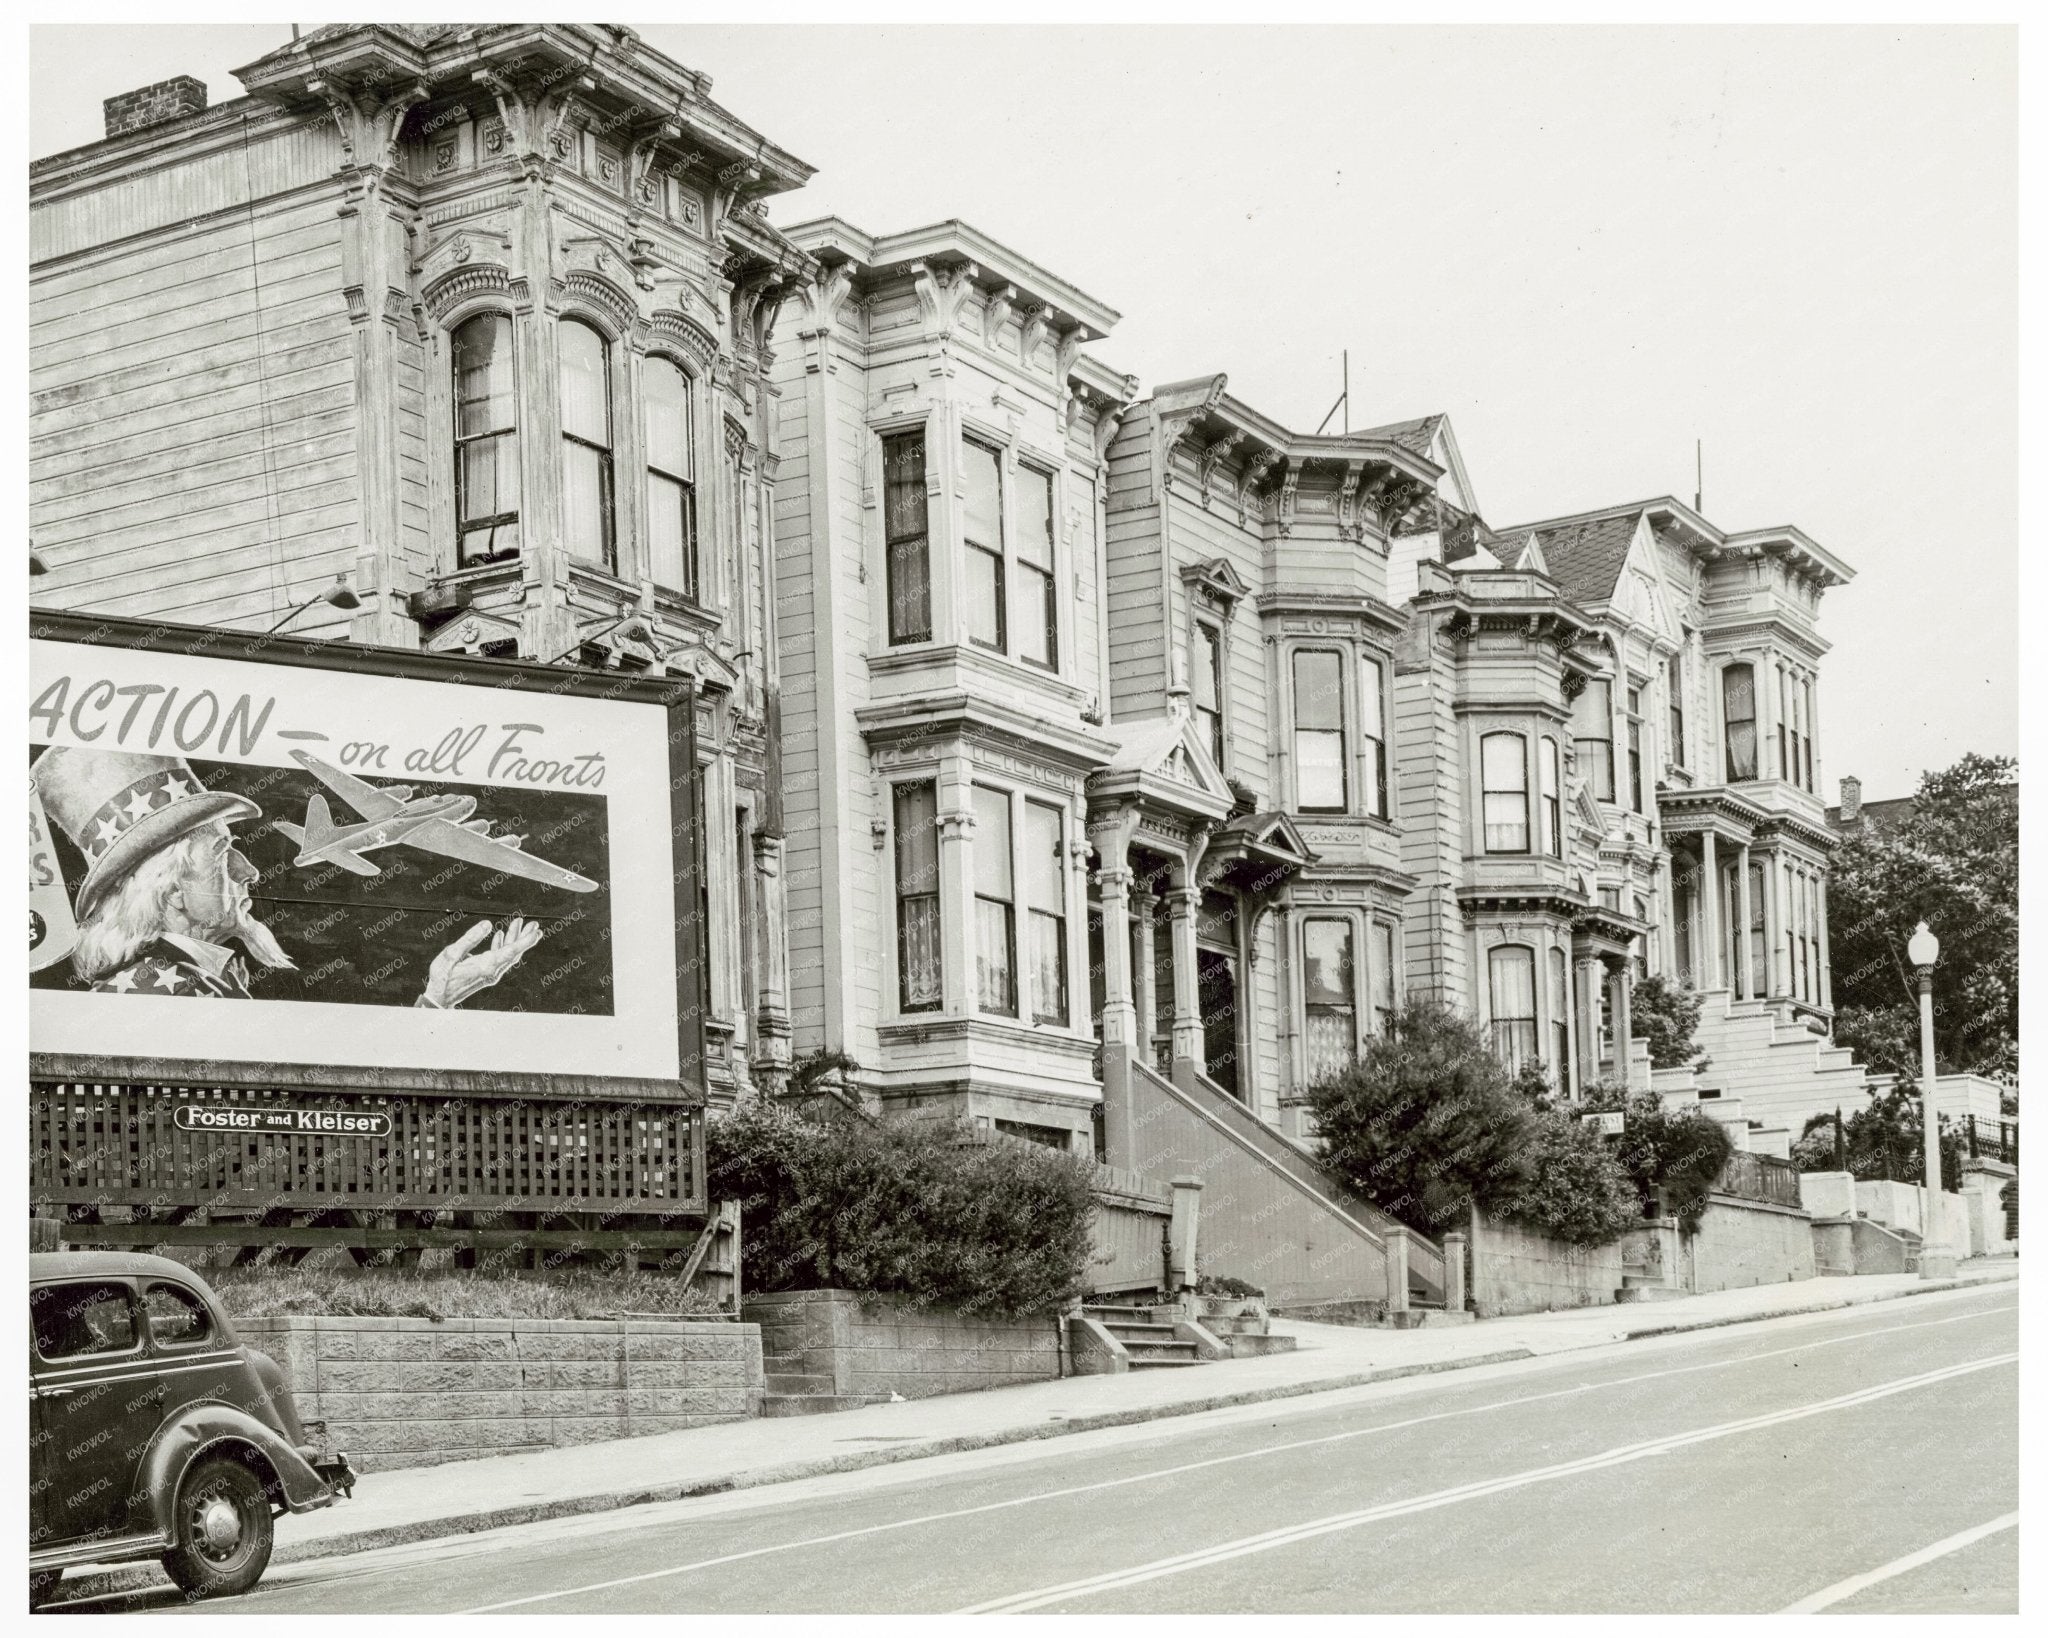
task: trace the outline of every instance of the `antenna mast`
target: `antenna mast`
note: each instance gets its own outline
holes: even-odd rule
[[[1696,438],[1696,485],[1694,511],[1703,515],[1703,440]]]
[[[1344,411],[1344,433],[1348,436],[1349,428],[1348,401],[1348,349],[1344,349],[1342,356],[1342,388],[1339,399],[1333,404],[1316,429],[1316,435],[1320,435],[1330,419],[1341,407]]]

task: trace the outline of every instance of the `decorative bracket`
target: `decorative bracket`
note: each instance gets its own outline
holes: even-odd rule
[[[1005,284],[990,295],[983,314],[983,342],[993,350],[1003,326],[1012,311],[1017,293],[1014,284]]]

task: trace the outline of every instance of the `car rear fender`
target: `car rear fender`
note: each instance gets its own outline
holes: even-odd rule
[[[284,1437],[246,1412],[227,1404],[192,1405],[173,1416],[159,1430],[137,1471],[138,1490],[147,1497],[155,1523],[171,1535],[176,1494],[193,1463],[211,1454],[234,1454],[254,1467],[294,1513],[328,1504],[333,1498],[330,1488]]]

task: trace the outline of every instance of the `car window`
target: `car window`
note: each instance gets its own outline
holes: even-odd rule
[[[205,1342],[213,1333],[211,1318],[205,1306],[195,1294],[175,1285],[157,1283],[145,1287],[143,1302],[153,1340],[160,1346],[189,1346]]]
[[[35,1287],[31,1294],[32,1319],[37,1349],[42,1358],[53,1361],[124,1352],[137,1346],[137,1332],[131,1293],[126,1286],[104,1281],[93,1281]]]

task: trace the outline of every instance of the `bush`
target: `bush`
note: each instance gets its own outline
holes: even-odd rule
[[[1386,1032],[1371,1039],[1358,1063],[1310,1088],[1308,1101],[1316,1122],[1319,1157],[1365,1198],[1411,1228],[1435,1237],[1463,1223],[1473,1205],[1492,1213],[1500,1209],[1530,1177],[1529,1144],[1537,1113],[1519,1092],[1477,1025],[1439,1004],[1425,1001],[1402,1006],[1391,1015]]]
[[[1055,1311],[1078,1295],[1091,1253],[1092,1171],[1081,1158],[1037,1145],[986,1140],[963,1122],[907,1120],[810,1122],[777,1105],[759,1103],[711,1120],[707,1139],[712,1197],[741,1204],[743,1276],[749,1289],[768,1292],[834,1287],[946,1305],[967,1313],[1010,1316]]]
[[[1647,1041],[1653,1068],[1668,1068],[1689,1064],[1697,1055],[1694,1041],[1702,1005],[1696,993],[1662,975],[1652,975],[1634,984],[1629,1000],[1632,1034]]]
[[[1603,1136],[1564,1113],[1545,1113],[1535,1122],[1529,1153],[1532,1174],[1505,1204],[1504,1216],[1552,1238],[1576,1245],[1602,1245],[1641,1223],[1642,1211],[1633,1181]]]
[[[542,1274],[491,1274],[439,1270],[304,1268],[263,1265],[200,1270],[231,1316],[241,1319],[310,1315],[425,1318],[603,1319],[625,1314],[714,1315],[718,1310],[711,1297],[682,1283],[674,1274],[649,1271],[560,1270]]]
[[[1633,1182],[1644,1210],[1660,1205],[1678,1218],[1681,1229],[1688,1235],[1696,1232],[1709,1195],[1733,1151],[1733,1143],[1717,1121],[1691,1111],[1666,1112],[1655,1093],[1627,1094],[1604,1085],[1589,1090],[1588,1109],[1622,1109],[1626,1123],[1614,1155]]]

